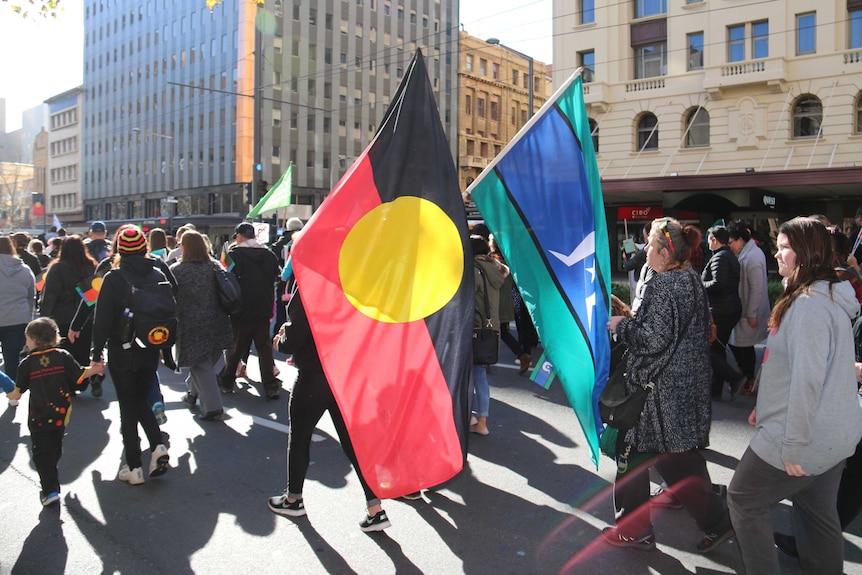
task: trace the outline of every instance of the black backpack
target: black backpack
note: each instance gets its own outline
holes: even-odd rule
[[[124,269],[115,269],[128,285],[129,291],[124,312],[124,316],[127,323],[124,327],[124,338],[123,347],[133,343],[139,348],[152,349],[170,348],[176,340],[177,328],[176,303],[171,284],[159,270],[153,268],[142,281],[135,283]]]

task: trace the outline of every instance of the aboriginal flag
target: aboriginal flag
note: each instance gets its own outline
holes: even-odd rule
[[[417,51],[372,142],[344,175],[295,241],[292,257],[294,270],[324,370],[346,423],[363,476],[379,498],[392,498],[442,483],[461,471],[466,453],[466,432],[469,422],[469,383],[474,290],[465,211],[450,150],[443,130],[421,52]]]
[[[96,302],[103,282],[103,278],[94,276],[81,281],[76,287],[76,291],[86,304],[88,306],[92,307]]]
[[[611,271],[605,211],[599,174],[583,97],[583,87],[579,69],[557,91],[473,183],[468,189],[509,265],[544,346],[584,432],[594,462],[598,467],[599,439],[603,426],[598,411],[598,399],[608,379],[610,352],[607,324],[609,312]]]

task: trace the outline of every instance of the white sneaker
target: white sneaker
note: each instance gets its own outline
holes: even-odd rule
[[[149,477],[156,477],[164,474],[168,469],[169,456],[167,448],[164,444],[157,444],[152,451],[152,455],[149,467]]]
[[[144,479],[141,467],[130,469],[126,463],[120,469],[118,475],[118,479],[128,483],[131,485],[139,485],[144,483]]]
[[[9,400],[9,402],[8,402],[10,407],[17,407],[19,404],[19,400]]]

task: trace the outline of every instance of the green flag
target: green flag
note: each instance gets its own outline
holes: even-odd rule
[[[249,219],[257,216],[262,213],[273,211],[291,204],[291,196],[292,164],[290,164],[287,170],[267,193],[247,215]]]

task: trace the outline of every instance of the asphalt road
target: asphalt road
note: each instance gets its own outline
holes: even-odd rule
[[[365,510],[361,487],[336,441],[331,421],[324,416],[312,447],[312,462],[304,494],[308,517],[291,520],[268,511],[265,499],[285,489],[287,392],[277,401],[264,401],[259,385],[247,386],[225,400],[230,418],[224,422],[198,422],[179,400],[184,390],[183,377],[161,368],[169,420],[162,429],[170,434],[171,471],[136,487],[115,480],[122,450],[117,402],[109,379],[101,400],[86,394],[76,398],[60,464],[62,505],[43,509],[38,500],[38,477],[31,463],[25,407],[10,408],[0,399],[0,533],[0,574],[209,574],[213,573],[298,574],[596,574],[712,574],[736,572],[740,561],[733,539],[705,557],[692,552],[701,534],[685,511],[654,510],[658,549],[652,552],[613,548],[599,541],[600,530],[613,522],[612,494],[614,463],[604,457],[597,470],[591,463],[582,433],[558,383],[546,391],[518,375],[514,364],[495,365],[491,377],[492,395],[489,437],[471,436],[468,465],[459,476],[414,502],[384,501],[393,526],[381,534],[364,534],[357,525]],[[745,420],[755,400],[743,396],[732,403],[715,403],[711,448],[706,453],[713,482],[727,484],[752,432]],[[862,522],[856,521],[846,535],[846,574],[862,573]],[[774,514],[776,528],[787,528],[790,508],[785,503]],[[285,391],[290,388],[295,372],[279,359]],[[788,573],[800,573],[795,561],[782,556],[782,569]],[[256,380],[258,369],[253,359],[248,374]],[[512,361],[507,351],[501,361]]]

